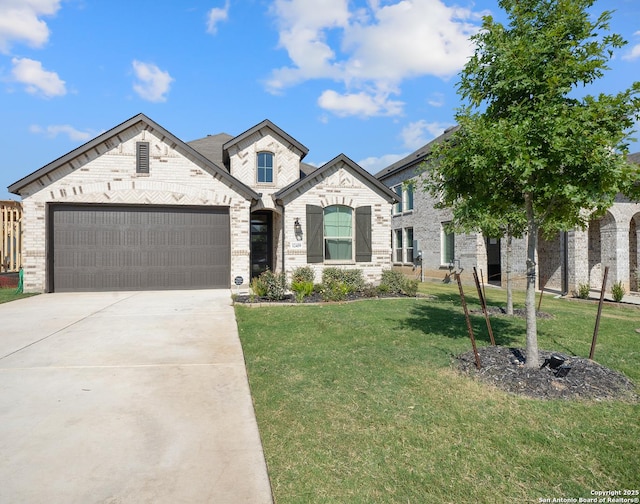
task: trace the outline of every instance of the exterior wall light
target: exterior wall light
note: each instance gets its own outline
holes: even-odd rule
[[[294,222],[294,234],[297,241],[301,241],[303,237],[303,234],[302,227],[299,221],[299,218],[296,218]]]

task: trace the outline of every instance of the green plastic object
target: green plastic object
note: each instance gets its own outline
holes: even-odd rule
[[[23,293],[23,268],[20,268],[19,271],[19,281],[18,286],[16,290],[16,293],[21,294],[19,293]]]

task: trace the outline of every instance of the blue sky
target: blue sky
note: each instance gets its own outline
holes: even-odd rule
[[[496,0],[210,0],[0,0],[0,199],[17,199],[5,187],[141,111],[186,142],[222,131],[235,136],[267,118],[310,149],[305,161],[319,166],[342,152],[373,173],[412,152],[453,124],[455,109],[461,104],[455,91],[458,73],[473,50],[467,38],[478,29],[483,13],[504,19]],[[630,43],[615,53],[610,70],[590,92],[619,92],[640,78],[640,0],[599,0],[593,11],[615,10],[611,28]],[[634,143],[631,152],[640,151],[640,143]]]

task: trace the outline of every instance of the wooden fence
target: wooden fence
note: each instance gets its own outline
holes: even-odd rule
[[[22,206],[20,202],[8,201],[0,201],[0,221],[1,225],[0,242],[0,272],[9,272],[18,271],[22,264]]]

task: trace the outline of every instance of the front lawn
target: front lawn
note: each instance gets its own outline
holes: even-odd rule
[[[345,304],[251,307],[236,305],[236,314],[273,491],[277,503],[337,502],[484,503],[538,502],[542,499],[592,498],[591,490],[637,489],[640,470],[640,404],[620,401],[594,402],[543,401],[511,395],[456,373],[451,366],[452,357],[471,349],[456,286],[426,282],[420,290],[434,298],[368,300]],[[596,303],[556,299],[546,295],[540,308],[554,317],[539,320],[539,348],[588,357],[597,307]],[[603,365],[622,372],[640,384],[640,309],[607,304],[603,312],[595,358]],[[524,320],[515,318],[492,317],[497,344],[524,347]],[[489,344],[484,318],[474,315],[474,330],[481,346]],[[504,291],[488,290],[490,304],[504,304]],[[467,288],[468,303],[478,303],[471,289]]]
[[[15,288],[0,288],[0,303],[8,302],[27,297],[33,296],[35,294],[25,293],[17,293]]]

